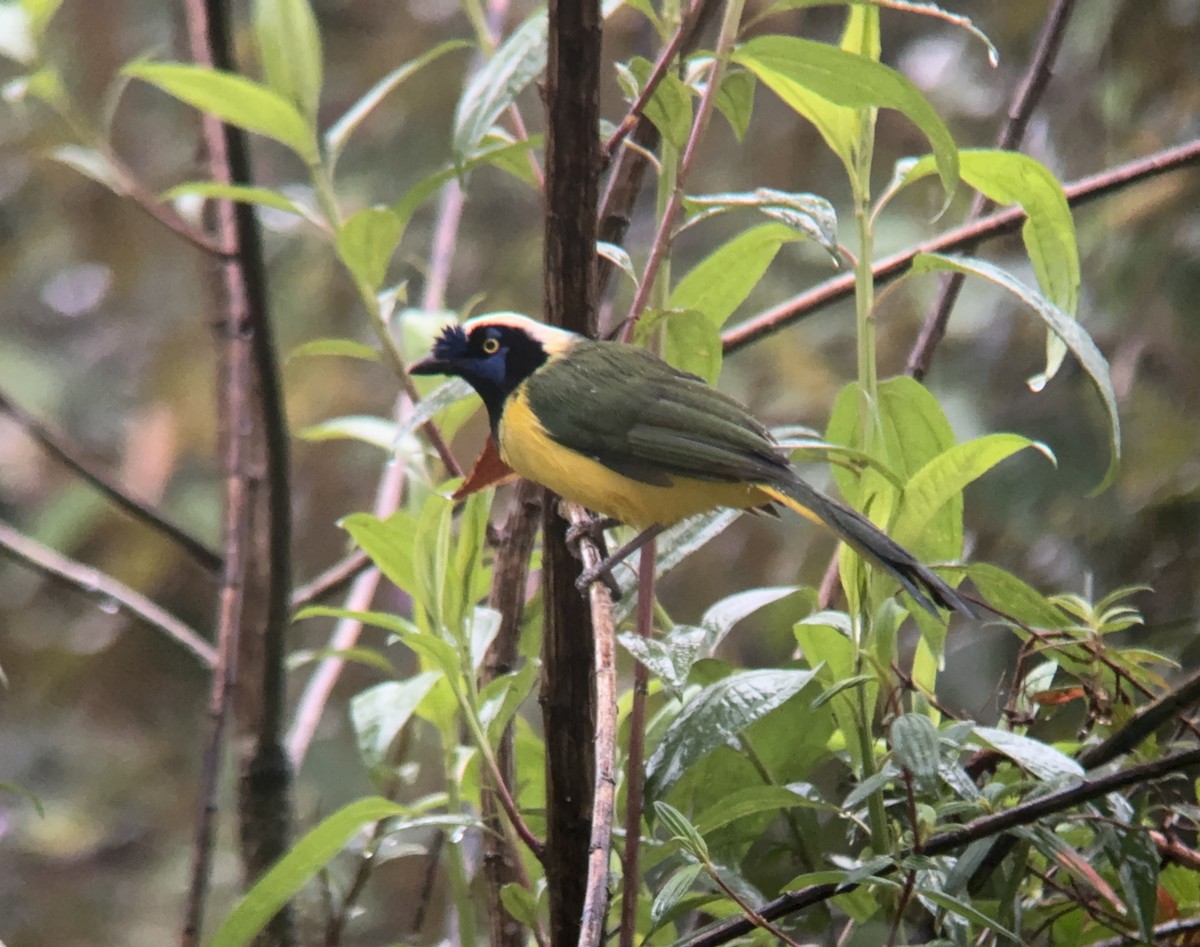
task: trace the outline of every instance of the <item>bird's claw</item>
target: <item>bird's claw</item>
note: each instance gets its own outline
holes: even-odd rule
[[[575,584],[578,591],[586,596],[590,587],[595,581],[603,581],[614,601],[619,601],[622,595],[620,586],[612,572],[612,564],[606,560],[591,568],[585,569],[576,580]]]

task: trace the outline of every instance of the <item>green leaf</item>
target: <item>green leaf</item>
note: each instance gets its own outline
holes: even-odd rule
[[[671,835],[675,839],[681,842],[685,848],[697,858],[707,858],[708,854],[707,846],[702,836],[682,812],[664,801],[656,801],[653,806],[657,818]]]
[[[920,897],[924,898],[960,917],[993,931],[1012,943],[1022,943],[1021,937],[1010,931],[998,922],[979,910],[972,904],[952,896],[942,891],[926,886],[921,886],[916,889]]]
[[[403,529],[393,520],[384,521],[369,513],[358,513],[343,517],[340,524],[387,578],[400,589],[411,590],[416,585],[413,562],[413,541],[412,528]]]
[[[160,195],[160,200],[173,201],[181,197],[196,196],[213,199],[226,199],[254,205],[263,206],[298,216],[305,219],[311,219],[312,215],[305,209],[280,192],[269,188],[256,186],[224,184],[208,181],[193,181],[176,185]]]
[[[548,43],[548,21],[546,12],[542,10],[533,14],[512,33],[487,62],[469,81],[457,105],[453,126],[453,151],[460,160],[471,157],[501,114],[516,98],[545,69]]]
[[[389,751],[397,736],[431,688],[443,676],[438,671],[425,671],[403,681],[387,681],[366,689],[351,698],[349,710],[360,754],[370,773],[391,764]]]
[[[889,108],[902,112],[925,134],[931,145],[945,192],[952,196],[959,176],[958,151],[950,132],[922,94],[902,74],[869,58],[826,44],[782,35],[767,35],[749,40],[734,50],[733,60],[751,71],[791,107],[813,123],[834,152],[850,167],[857,133],[836,112],[831,112],[826,104],[852,109]]]
[[[899,716],[892,723],[890,732],[893,751],[897,762],[919,780],[927,783],[935,780],[938,776],[940,759],[940,746],[938,730],[927,716],[912,713]]]
[[[508,883],[501,888],[500,895],[501,902],[505,910],[516,922],[535,930],[539,924],[537,901],[531,892],[522,885],[515,883]]]
[[[647,764],[646,794],[649,799],[663,796],[691,765],[799,692],[813,679],[814,671],[766,669],[736,673],[704,688],[689,701],[668,728]]]
[[[1062,186],[1052,172],[1036,159],[1018,152],[995,150],[968,150],[960,152],[960,175],[963,181],[999,205],[1019,205],[1027,216],[1020,232],[1039,286],[1051,303],[1073,318],[1077,315],[1081,275],[1074,221]],[[1028,381],[1034,391],[1041,390],[1060,368],[1068,348],[1052,330],[1048,335],[1046,370]],[[923,158],[905,172],[895,191],[932,171],[929,158]]]
[[[965,488],[997,464],[1025,448],[1037,449],[1054,461],[1053,454],[1043,444],[1015,434],[998,433],[983,436],[951,447],[929,461],[911,477],[904,490],[900,508],[892,522],[890,534],[902,547],[913,547],[921,539],[920,547],[929,557],[955,559],[961,555],[962,531],[960,522],[943,535],[932,535],[932,528],[946,524],[936,516],[945,504],[962,493]]]
[[[783,224],[769,223],[743,232],[721,246],[694,267],[676,284],[669,297],[666,308],[672,310],[694,310],[701,313],[714,326],[719,329],[755,287],[781,247],[800,238],[795,231]]]
[[[332,419],[302,428],[297,433],[297,437],[303,440],[315,442],[334,440],[357,440],[379,448],[389,453],[394,451],[397,441],[397,425],[392,420],[371,416],[346,416]]]
[[[689,626],[676,626],[666,639],[649,638],[630,632],[623,632],[618,635],[618,642],[653,674],[662,680],[665,685],[675,691],[681,690],[686,683],[692,666],[700,655],[705,636],[705,630]]]
[[[336,242],[338,255],[353,275],[363,291],[374,294],[384,282],[388,266],[404,231],[404,221],[390,208],[377,206],[360,210],[345,222],[338,231]]]
[[[716,602],[705,611],[700,622],[708,636],[704,643],[705,650],[710,652],[718,646],[737,623],[757,611],[798,591],[799,586],[777,586],[756,588],[736,593]]]
[[[951,257],[934,254],[920,254],[913,260],[913,273],[947,269],[979,276],[1009,290],[1040,316],[1050,330],[1059,336],[1076,358],[1095,386],[1107,413],[1110,454],[1109,465],[1100,484],[1092,492],[1092,496],[1107,488],[1115,477],[1120,460],[1121,444],[1119,412],[1107,362],[1086,331],[1073,319],[1039,293],[1018,280],[1006,271],[984,260],[966,257]]]
[[[752,73],[736,69],[726,72],[717,95],[715,105],[728,122],[738,141],[743,141],[752,116],[754,96],[756,88],[756,79]]]
[[[681,866],[672,873],[663,884],[655,898],[651,908],[650,916],[652,925],[657,927],[694,884],[702,869],[700,864],[693,862]]]
[[[287,361],[308,357],[329,356],[339,356],[373,362],[380,362],[380,353],[370,346],[348,338],[322,338],[309,341],[298,346],[288,354]]]
[[[653,122],[665,141],[678,151],[685,147],[691,130],[693,118],[692,99],[688,86],[675,73],[667,72],[662,77],[645,107],[645,115]],[[618,78],[628,99],[632,102],[641,93],[653,70],[653,63],[642,57],[634,57],[626,68],[618,65]]]
[[[777,812],[796,807],[813,808],[837,813],[837,807],[810,800],[785,787],[765,785],[749,787],[732,793],[697,817],[695,824],[700,835],[707,835],[740,819],[766,812]]]
[[[498,739],[503,728],[507,726],[521,704],[529,694],[538,676],[540,665],[536,660],[527,660],[519,670],[498,676],[481,691],[479,701],[479,719],[492,739]]]
[[[830,254],[836,265],[841,265],[841,254],[838,242],[836,212],[829,200],[813,194],[786,192],[764,187],[760,187],[751,192],[688,196],[684,200],[684,208],[689,218],[679,231],[702,220],[739,209],[750,208],[783,223],[801,236],[819,243]]]
[[[697,375],[714,385],[719,376],[723,360],[723,351],[719,328],[698,311],[688,310],[667,312],[662,322],[666,324],[663,345],[663,359],[677,369]]]
[[[1082,777],[1084,773],[1083,767],[1075,760],[1046,743],[1012,732],[990,727],[976,726],[973,733],[978,740],[1010,758],[1024,769],[1042,780],[1052,781],[1067,777]]]
[[[275,914],[342,850],[354,835],[366,825],[406,812],[403,807],[381,797],[369,797],[349,804],[326,818],[301,838],[286,855],[262,876],[238,903],[208,943],[208,947],[244,947],[260,932]]]
[[[62,0],[20,0],[20,6],[29,19],[29,28],[36,40],[40,43],[51,20],[62,4]]]
[[[325,133],[324,140],[330,164],[336,163],[350,137],[362,122],[382,101],[389,94],[420,69],[449,52],[470,47],[469,43],[462,40],[448,40],[437,45],[422,55],[401,65],[382,78],[344,113]]]
[[[228,123],[279,142],[291,149],[308,165],[316,165],[319,161],[314,128],[288,100],[271,89],[238,75],[187,64],[135,62],[124,67],[123,74],[146,82],[199,110],[209,113]]]
[[[253,26],[269,88],[295,105],[315,129],[322,84],[322,59],[321,40],[314,14],[308,0],[253,0]]]
[[[989,603],[1030,627],[1044,629],[1060,629],[1072,626],[1075,622],[1047,598],[1020,579],[1003,569],[986,563],[972,563],[965,568],[965,573],[974,583]]]

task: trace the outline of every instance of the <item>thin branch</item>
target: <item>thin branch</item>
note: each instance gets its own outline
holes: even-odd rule
[[[371,566],[371,561],[364,551],[356,550],[320,573],[308,582],[294,590],[291,600],[291,607],[294,612],[338,592]]]
[[[922,854],[929,858],[955,852],[976,841],[996,836],[1117,791],[1150,782],[1200,765],[1200,749],[1194,748],[1100,777],[1080,780],[1070,787],[1029,800],[1002,812],[978,818],[955,829],[935,835],[927,841]],[[855,885],[831,883],[812,886],[788,893],[767,903],[756,913],[769,920],[790,915],[854,889]],[[752,931],[754,925],[743,917],[720,923],[681,943],[679,947],[717,947]],[[884,877],[896,872],[896,866],[915,853],[908,849],[898,855],[893,864],[880,870],[875,876]]]
[[[632,947],[636,936],[638,899],[641,887],[639,863],[641,828],[643,811],[645,718],[649,674],[645,665],[639,661],[634,668],[633,694],[629,722],[630,731],[628,756],[626,766],[626,799],[624,857],[623,861],[624,873],[621,908],[620,947]],[[656,543],[652,538],[641,549],[639,563],[636,633],[644,639],[651,637],[653,620]]]
[[[1069,204],[1075,207],[1164,173],[1172,172],[1200,163],[1200,138],[1177,146],[1164,149],[1066,185],[1064,189]],[[760,314],[749,318],[722,334],[725,353],[732,352],[790,325],[833,303],[852,296],[855,276],[851,273],[831,279]],[[873,273],[876,284],[884,284],[906,273],[918,254],[968,250],[983,240],[1014,232],[1027,218],[1019,207],[1015,206],[954,229],[880,261],[873,266]]]
[[[1049,84],[1053,65],[1060,49],[1075,0],[1056,0],[1044,24],[1033,59],[1009,109],[1007,122],[999,134],[996,147],[1001,150],[1015,150],[1023,140],[1029,119]],[[944,336],[951,312],[965,283],[965,274],[955,273],[942,276],[937,297],[923,325],[907,362],[907,373],[919,381],[925,377],[938,344]],[[978,192],[974,200],[967,220],[976,220],[996,205]]]
[[[0,390],[0,409],[10,417],[47,452],[122,509],[180,546],[208,572],[215,573],[220,572],[222,561],[221,555],[168,519],[145,502],[134,497],[100,461],[90,456],[65,435],[54,430],[17,404],[6,394]]]
[[[1200,929],[1200,917],[1192,917],[1156,925],[1153,929],[1152,943],[1157,944],[1177,943],[1178,935],[1185,934]],[[1122,934],[1105,940],[1091,942],[1091,947],[1130,947],[1134,945],[1145,943],[1138,935],[1131,934],[1127,935]]]
[[[178,643],[195,656],[207,670],[212,670],[217,658],[215,649],[194,630],[151,600],[102,571],[69,558],[25,535],[8,524],[0,521],[0,547],[16,559],[47,575],[65,582],[104,602],[115,604]]]
[[[744,0],[728,0],[725,11],[710,73],[678,167],[674,188],[663,211],[638,288],[622,330],[622,341],[630,341],[637,321],[647,305],[659,271],[670,249],[672,231],[683,201],[685,181],[691,169],[701,140],[706,130],[714,108],[728,58],[735,42]]]
[[[595,637],[594,663],[596,698],[595,766],[586,888],[579,939],[579,947],[600,947],[605,938],[605,920],[608,909],[608,883],[613,824],[615,819],[617,718],[617,692],[614,624],[611,592],[603,580],[590,583],[588,594]],[[580,531],[579,547],[585,570],[595,568],[603,559],[603,553],[585,533],[591,518],[577,503],[563,503],[566,518]],[[653,542],[642,550],[643,562],[649,554],[649,571],[653,576]],[[652,588],[640,590],[639,595],[648,598],[653,595]]]

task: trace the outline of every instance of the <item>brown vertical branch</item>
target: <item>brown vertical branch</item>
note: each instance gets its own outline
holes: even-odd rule
[[[1066,32],[1066,26],[1074,5],[1074,0],[1056,0],[1045,22],[1032,60],[1008,112],[1008,120],[998,136],[996,148],[1010,151],[1020,146],[1031,115],[1050,81],[1053,66]],[[944,336],[951,312],[959,296],[965,280],[965,274],[953,273],[942,277],[937,298],[926,319],[908,360],[907,373],[920,381],[927,373],[937,346]],[[973,221],[990,211],[996,205],[977,193],[967,220]]]
[[[564,540],[565,524],[553,503],[547,503],[543,512],[545,613],[543,683],[540,697],[545,722],[547,767],[547,840],[545,864],[549,892],[551,944],[562,947],[578,942],[585,895],[593,785],[594,695],[592,685],[593,630],[587,605],[573,586],[579,569]],[[595,327],[595,248],[597,229],[601,15],[598,0],[551,0],[549,11],[549,44],[546,80],[546,210],[544,269],[547,322],[591,335]]]
[[[501,625],[486,653],[480,676],[481,687],[515,669],[529,563],[538,524],[541,519],[544,491],[530,481],[522,480],[516,488],[513,510],[503,528],[497,548],[489,603],[501,616]],[[490,941],[492,947],[523,947],[527,940],[525,928],[504,909],[499,893],[506,884],[519,882],[519,852],[512,850],[502,826],[503,810],[490,783],[486,783],[482,798],[483,819],[492,831],[483,834],[483,870],[488,890]],[[515,792],[515,767],[512,727],[510,723],[501,737],[496,756],[501,778]]]
[[[245,881],[251,882],[288,849],[292,821],[291,768],[282,744],[285,685],[285,632],[289,618],[290,576],[290,501],[287,433],[267,309],[266,280],[257,219],[251,206],[218,200],[213,206],[213,226],[223,253],[213,283],[221,318],[224,435],[227,475],[226,544],[219,631],[222,647],[236,648],[236,655],[225,651],[225,687],[214,688],[214,734],[208,762],[214,771],[219,761],[221,726],[232,696],[239,764],[239,827]],[[186,0],[185,13],[192,59],[198,64],[229,71],[234,68],[228,11],[222,0]],[[252,179],[245,135],[204,115],[203,136],[211,178],[221,183],[250,184]],[[258,939],[261,944],[292,944],[291,912],[285,908]]]

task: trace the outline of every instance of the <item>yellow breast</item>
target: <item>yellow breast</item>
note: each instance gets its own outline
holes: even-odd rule
[[[668,486],[647,484],[622,475],[591,458],[570,450],[552,440],[530,409],[522,391],[518,390],[506,402],[499,429],[499,449],[502,459],[517,473],[552,490],[561,496],[596,512],[641,529],[654,525],[667,526],[687,517],[719,507],[748,508],[766,504],[768,499],[757,485],[749,483],[721,483],[676,476]]]

